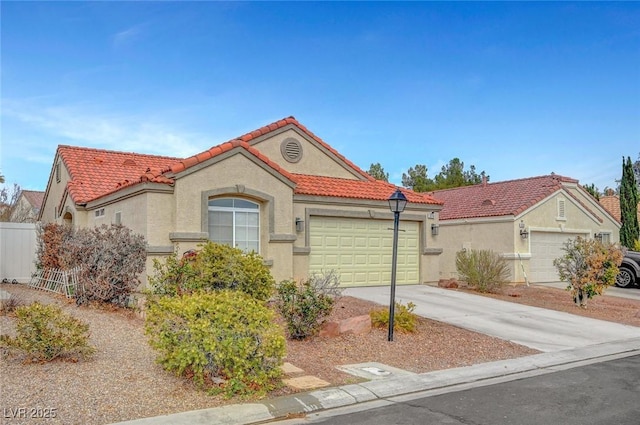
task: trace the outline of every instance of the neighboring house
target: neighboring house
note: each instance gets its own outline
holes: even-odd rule
[[[457,276],[455,261],[456,252],[465,249],[482,249],[495,251],[508,260],[512,282],[525,282],[525,276],[530,283],[559,281],[553,260],[563,254],[563,244],[569,239],[578,236],[589,238],[594,237],[611,242],[619,241],[619,222],[605,209],[574,179],[553,174],[544,176],[470,186],[431,192],[435,198],[444,202],[444,207],[439,216],[440,234],[438,242],[443,249],[439,270],[444,278]]]
[[[11,212],[10,219],[11,222],[36,222],[43,202],[45,192],[43,191],[22,190]]]
[[[605,195],[600,197],[599,201],[602,206],[619,222],[621,222],[621,212],[620,201],[619,196],[614,194],[613,190],[611,190]],[[640,202],[638,205],[638,219],[640,222]]]
[[[65,222],[81,228],[119,222],[145,237],[148,244],[147,272],[151,270],[152,260],[177,251],[181,253],[207,240],[230,244],[246,250],[255,250],[262,256],[277,281],[290,278],[301,279],[316,271],[336,269],[344,286],[390,284],[393,218],[387,200],[397,187],[383,181],[375,180],[290,116],[186,159],[67,146],[58,146],[49,179],[40,216],[43,222]],[[438,258],[441,251],[430,229],[443,205],[431,196],[402,189],[409,201],[406,210],[401,214],[397,282],[403,284],[434,282],[439,278]]]

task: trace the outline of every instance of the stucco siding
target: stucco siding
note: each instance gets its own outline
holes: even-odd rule
[[[260,204],[260,254],[268,264],[273,264],[272,273],[277,280],[293,278],[292,240],[288,240],[294,237],[294,227],[292,215],[292,204],[293,190],[275,175],[242,155],[236,155],[177,179],[175,185],[175,221],[174,232],[190,234],[206,233],[206,218],[202,214],[207,214],[206,201],[202,197],[211,192],[217,196],[239,197],[254,200]],[[198,241],[184,241],[179,243],[181,251],[197,246]]]
[[[342,165],[331,157],[324,151],[311,142],[304,136],[290,128],[289,130],[254,144],[253,146],[270,159],[289,172],[303,174],[328,176],[352,179],[358,178],[353,172],[348,170]],[[281,143],[288,138],[293,138],[299,141],[302,147],[302,155],[299,161],[294,163],[287,161],[283,156],[281,152]]]
[[[458,277],[455,263],[456,253],[462,249],[471,250],[491,250],[501,255],[511,255],[517,247],[514,246],[513,231],[513,221],[507,217],[504,221],[469,220],[465,222],[441,222],[439,239],[443,252],[440,256],[440,269],[439,278],[446,279]]]
[[[58,218],[55,214],[56,207],[60,204],[62,195],[69,180],[69,175],[66,168],[60,159],[56,156],[55,161],[53,165],[47,192],[42,207],[41,221],[44,223],[55,222]],[[60,181],[57,181],[55,168],[58,161],[60,162]]]
[[[174,194],[162,193],[148,193],[146,196],[145,210],[146,228],[146,235],[149,246],[164,246],[171,245],[169,234],[173,231],[175,212]]]

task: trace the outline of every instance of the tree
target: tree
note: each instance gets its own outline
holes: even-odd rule
[[[389,178],[389,173],[386,173],[384,169],[379,162],[374,164],[372,163],[369,169],[368,174],[369,174],[378,180],[382,180],[388,182]]]
[[[633,166],[633,170],[635,177],[637,190],[640,194],[640,154],[639,152],[638,159],[638,160],[634,162]]]
[[[12,187],[3,187],[0,191],[0,222],[6,222],[11,221],[12,214],[17,207],[17,203],[21,193],[21,189],[18,184],[14,183]],[[14,221],[25,221],[20,219]]]
[[[482,183],[483,179],[486,175],[484,171],[479,174],[476,173],[474,165],[471,165],[468,171],[464,171],[464,163],[458,158],[453,158],[447,165],[442,167],[440,173],[434,177],[434,187],[429,190],[438,190],[458,187],[478,184]]]
[[[3,184],[5,181],[4,175],[0,173],[0,184]]]
[[[430,188],[433,187],[433,180],[427,177],[427,169],[426,165],[417,164],[415,167],[410,167],[407,173],[403,173],[402,178],[402,185],[406,187],[411,189],[416,192],[425,192],[431,190]]]
[[[622,250],[614,244],[603,243],[596,239],[585,239],[578,236],[575,240],[570,239],[565,242],[563,249],[566,253],[561,257],[556,259],[552,262],[557,269],[561,280],[568,282],[575,303],[581,307],[586,308],[588,299],[602,294],[607,287],[614,284],[623,257]]]
[[[592,182],[592,184],[584,186],[584,189],[589,193],[597,200],[599,200],[601,195],[601,194],[597,187]]]
[[[620,187],[620,199],[621,219],[622,225],[620,231],[620,243],[629,249],[633,249],[635,240],[640,239],[640,227],[638,221],[637,211],[638,205],[638,189],[633,167],[629,156],[626,161],[623,156],[623,164],[622,177]]]
[[[458,158],[453,158],[447,165],[442,167],[440,173],[433,179],[428,178],[427,173],[427,167],[424,165],[417,165],[413,168],[409,169],[407,174],[403,173],[402,180],[403,186],[407,187],[417,192],[425,192],[458,187],[478,184],[482,183],[483,179],[490,177],[483,171],[479,174],[476,173],[475,166],[471,165],[469,170],[465,171],[463,162]]]

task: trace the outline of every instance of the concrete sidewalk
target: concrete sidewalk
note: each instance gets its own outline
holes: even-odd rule
[[[396,293],[396,301],[406,303],[410,301],[416,304],[415,313],[421,316],[510,341],[545,352],[570,349],[631,338],[640,338],[640,328],[566,313],[534,307],[467,293],[423,285],[397,286]],[[384,305],[390,305],[390,287],[364,287],[346,289],[342,294],[375,302]]]

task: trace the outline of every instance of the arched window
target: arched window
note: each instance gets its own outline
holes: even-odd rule
[[[230,245],[241,249],[246,252],[254,251],[259,254],[259,204],[244,199],[236,198],[217,198],[208,200],[208,227],[209,239],[217,243]]]

